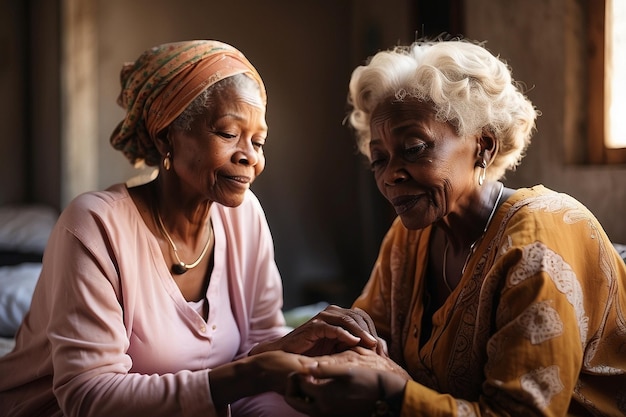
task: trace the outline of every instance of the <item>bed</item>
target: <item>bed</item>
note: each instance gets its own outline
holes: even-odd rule
[[[54,208],[43,205],[8,205],[0,207],[0,356],[11,350],[14,344],[14,336],[26,312],[30,306],[31,297],[41,269],[41,261],[44,249],[51,231],[58,217],[58,213]]]

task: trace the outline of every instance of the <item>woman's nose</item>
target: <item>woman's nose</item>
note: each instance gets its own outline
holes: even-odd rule
[[[403,182],[407,180],[408,175],[402,164],[397,162],[393,157],[387,166],[385,170],[384,177],[384,184],[390,186],[395,185]]]
[[[258,163],[259,157],[256,150],[250,141],[242,144],[237,151],[234,156],[235,162],[240,163],[246,165],[254,166]]]

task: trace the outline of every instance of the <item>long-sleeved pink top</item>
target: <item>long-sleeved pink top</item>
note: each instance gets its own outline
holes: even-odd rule
[[[213,202],[210,213],[215,235],[214,266],[207,291],[209,312],[207,321],[184,298],[171,276],[156,239],[144,223],[124,184],[118,184],[103,192],[86,193],[76,198],[61,215],[50,237],[44,257],[42,272],[32,300],[31,309],[18,332],[14,351],[0,359],[0,416],[7,416],[211,416],[216,414],[210,393],[208,370],[247,354],[256,343],[284,335],[287,331],[282,313],[282,284],[274,258],[273,241],[262,208],[253,193],[248,192],[241,206],[232,209]]]

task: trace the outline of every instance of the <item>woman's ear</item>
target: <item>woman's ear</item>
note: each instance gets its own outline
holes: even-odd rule
[[[485,162],[487,166],[491,164],[492,161],[495,157],[498,151],[498,142],[493,133],[487,130],[483,129],[482,133],[478,139],[479,155]]]
[[[170,128],[168,127],[159,132],[156,136],[155,145],[157,149],[161,155],[166,155],[169,151],[171,154],[172,148],[172,144],[170,138]]]

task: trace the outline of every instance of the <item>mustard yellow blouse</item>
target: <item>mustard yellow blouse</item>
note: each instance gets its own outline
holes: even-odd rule
[[[432,317],[432,332],[420,346],[420,331],[424,310],[426,270],[431,229],[408,231],[397,218],[384,240],[370,279],[354,306],[366,310],[375,321],[379,334],[388,341],[392,358],[407,369],[415,381],[408,382],[402,408],[402,416],[545,416],[626,415],[626,265],[617,253],[596,218],[575,199],[540,186],[516,191],[499,209],[473,255],[459,284],[443,305]]]

